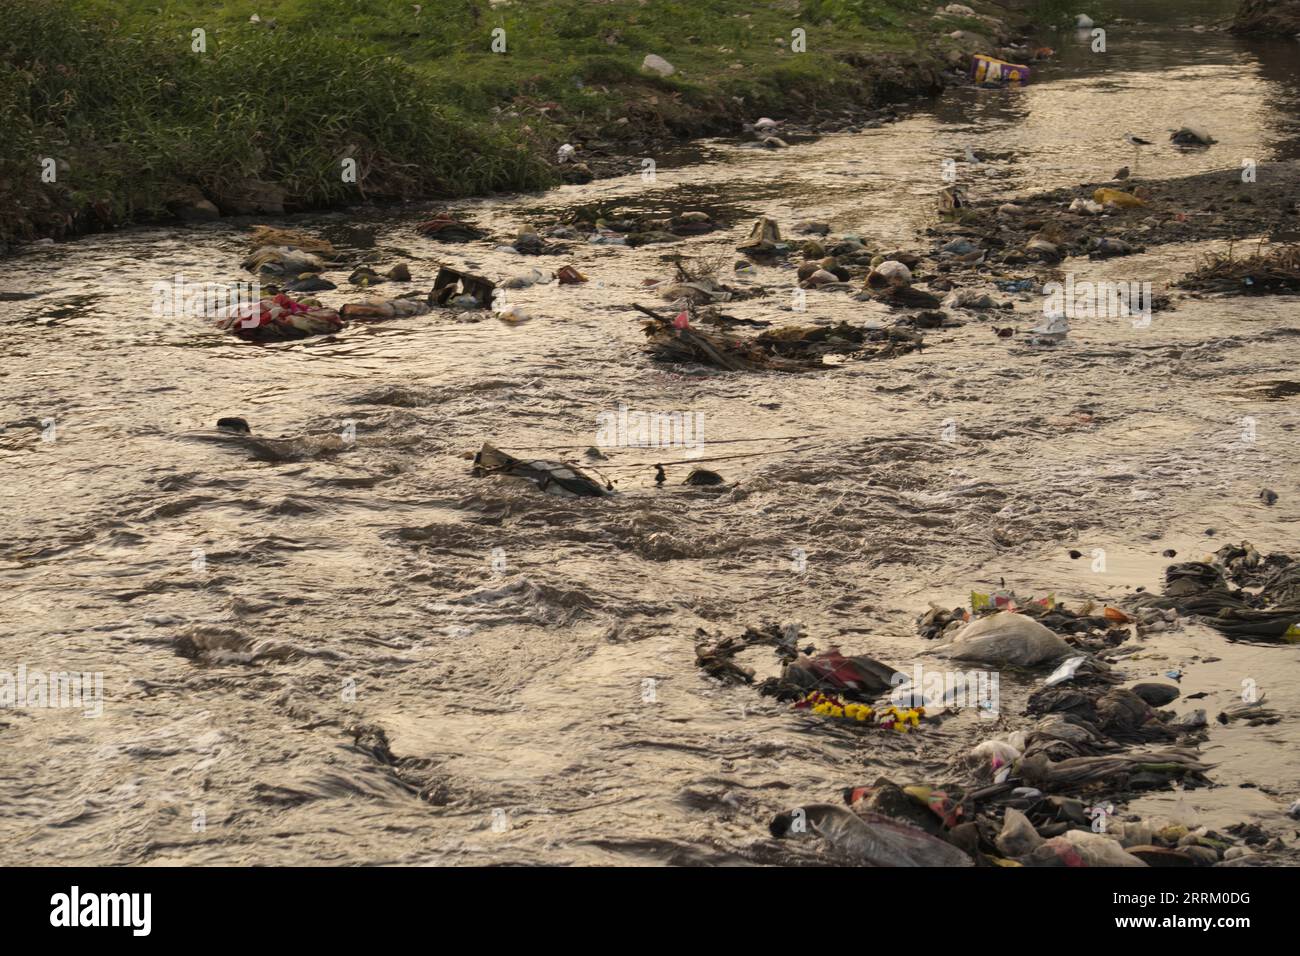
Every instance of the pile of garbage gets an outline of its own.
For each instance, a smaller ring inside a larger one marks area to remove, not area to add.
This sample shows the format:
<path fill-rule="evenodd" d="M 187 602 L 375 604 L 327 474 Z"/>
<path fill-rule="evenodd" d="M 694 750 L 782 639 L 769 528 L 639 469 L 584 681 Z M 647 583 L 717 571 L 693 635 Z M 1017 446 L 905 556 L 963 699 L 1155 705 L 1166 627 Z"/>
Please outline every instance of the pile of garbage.
<path fill-rule="evenodd" d="M 333 259 L 337 253 L 331 242 L 296 230 L 290 230 L 264 225 L 253 226 L 250 242 L 255 250 L 265 247 L 288 247 L 310 253 L 316 253 L 327 259 Z"/>
<path fill-rule="evenodd" d="M 309 336 L 333 334 L 342 330 L 346 323 L 337 311 L 323 306 L 314 299 L 295 300 L 283 292 L 231 310 L 216 321 L 217 328 L 230 332 L 247 341 L 266 342 L 301 339 Z"/>
<path fill-rule="evenodd" d="M 1249 256 L 1236 259 L 1230 251 L 1223 254 L 1211 254 L 1202 259 L 1196 270 L 1184 276 L 1177 284 L 1180 288 L 1233 295 L 1257 295 L 1300 292 L 1300 244 L 1279 245 L 1267 251 L 1258 250 Z"/>
<path fill-rule="evenodd" d="M 1027 727 L 991 736 L 957 758 L 950 767 L 956 781 L 901 787 L 886 779 L 842 791 L 846 806 L 814 804 L 778 813 L 769 827 L 776 838 L 815 837 L 845 861 L 887 866 L 1165 866 L 1238 865 L 1255 861 L 1261 848 L 1283 849 L 1246 825 L 1223 832 L 1117 814 L 1116 806 L 1130 793 L 1176 786 L 1186 789 L 1209 785 L 1209 766 L 1196 753 L 1207 726 L 1203 709 L 1179 715 L 1166 707 L 1181 695 L 1176 684 L 1151 681 L 1124 688 L 1121 677 L 1097 654 L 1133 637 L 1150 609 L 1163 622 L 1166 608 L 1124 610 L 1090 604 L 1070 609 L 1050 595 L 1025 598 L 1005 591 L 972 594 L 969 608 L 932 605 L 918 620 L 918 631 L 951 659 L 1045 674 L 1026 703 Z M 784 658 L 783 676 L 766 680 L 759 688 L 810 712 L 847 722 L 868 723 L 883 711 L 890 726 L 918 727 L 933 720 L 903 674 L 870 658 L 802 654 L 771 629 L 754 631 L 728 646 L 734 651 L 761 641 L 778 643 Z M 1300 602 L 1300 566 L 1284 555 L 1261 555 L 1244 545 L 1222 549 L 1215 557 L 1215 575 L 1192 576 L 1200 584 L 1217 588 L 1225 579 L 1259 591 L 1262 602 Z M 1219 721 L 1275 722 L 1281 715 L 1255 702 L 1221 712 Z M 892 712 L 868 701 L 892 688 Z M 1196 603 L 1179 605 L 1174 613 L 1199 614 L 1204 609 Z M 711 645 L 697 646 L 697 658 L 707 660 Z"/>
<path fill-rule="evenodd" d="M 429 296 L 432 303 L 441 306 L 467 309 L 488 308 L 492 306 L 496 287 L 494 283 L 484 277 L 457 270 L 443 265 L 435 277 L 434 286 Z"/>
<path fill-rule="evenodd" d="M 820 803 L 777 814 L 769 828 L 776 837 L 816 836 L 849 861 L 881 866 L 919 866 L 923 865 L 1078 866 L 1210 865 L 1250 853 L 1234 849 L 1233 836 L 1174 825 L 1163 825 L 1136 818 L 1118 819 L 1108 792 L 1157 786 L 1179 778 L 1185 785 L 1204 784 L 1206 767 L 1192 752 L 1175 748 L 1052 759 L 1048 747 L 1073 738 L 1092 739 L 1086 731 L 1062 717 L 1045 718 L 1033 729 L 979 744 L 964 760 L 972 782 L 900 786 L 885 778 L 842 791 L 847 808 Z"/>
<path fill-rule="evenodd" d="M 824 360 L 828 355 L 854 361 L 891 357 L 922 349 L 923 335 L 903 324 L 886 327 L 858 326 L 843 322 L 830 326 L 786 326 L 766 330 L 751 338 L 700 329 L 691 324 L 687 311 L 670 320 L 640 306 L 635 307 L 652 318 L 643 326 L 648 342 L 648 351 L 657 361 L 704 364 L 731 371 L 807 372 L 833 367 Z"/>
<path fill-rule="evenodd" d="M 1147 208 L 1152 196 L 1145 185 L 1123 190 L 1112 184 L 1064 189 L 1016 202 L 962 202 L 950 210 L 952 222 L 935 228 L 934 253 L 941 273 L 963 269 L 992 269 L 996 275 L 1001 267 L 1032 265 L 1055 265 L 1070 255 L 1102 259 L 1142 252 L 1144 248 L 1130 237 L 1140 235 L 1151 213 Z M 1156 215 L 1172 219 L 1176 213 L 1161 209 Z M 941 210 L 952 206 L 954 201 L 941 198 Z"/>
<path fill-rule="evenodd" d="M 754 670 L 736 663 L 737 654 L 758 647 L 772 647 L 782 669 L 779 676 L 768 678 L 757 685 L 760 694 L 785 702 L 806 705 L 814 695 L 823 695 L 828 702 L 872 703 L 907 678 L 894 668 L 865 655 L 844 656 L 836 647 L 818 654 L 812 644 L 799 648 L 800 631 L 797 625 L 767 622 L 748 628 L 738 637 L 712 636 L 702 629 L 696 631 L 696 664 L 711 677 L 725 684 L 755 684 Z"/>
<path fill-rule="evenodd" d="M 758 646 L 772 646 L 782 665 L 781 674 L 758 683 L 758 693 L 791 704 L 796 712 L 902 733 L 919 728 L 926 717 L 925 707 L 880 700 L 907 679 L 891 667 L 865 655 L 846 657 L 836 648 L 817 654 L 811 644 L 801 651 L 797 648 L 798 628 L 767 623 L 749 628 L 739 637 L 711 637 L 702 630 L 697 631 L 696 664 L 711 677 L 727 684 L 754 684 L 754 671 L 734 660 L 739 653 Z"/>
<path fill-rule="evenodd" d="M 463 311 L 493 309 L 496 284 L 484 277 L 441 266 L 429 293 L 407 291 L 390 298 L 373 297 L 330 309 L 308 294 L 338 289 L 320 274 L 325 270 L 342 267 L 332 242 L 290 229 L 256 226 L 249 236 L 253 251 L 243 260 L 243 268 L 269 280 L 263 287 L 267 294 L 258 303 L 241 305 L 225 311 L 217 320 L 217 327 L 250 341 L 263 342 L 285 341 L 340 332 L 350 321 L 379 321 L 428 314 L 435 306 Z M 417 227 L 429 236 L 446 241 L 461 241 L 486 235 L 474 227 L 443 213 Z M 350 284 L 365 289 L 387 282 L 410 283 L 413 279 L 409 267 L 400 263 L 382 272 L 363 263 L 348 276 Z M 588 281 L 573 266 L 565 266 L 554 273 L 561 285 Z M 516 321 L 518 317 L 502 309 L 501 317 Z"/>
<path fill-rule="evenodd" d="M 783 665 L 795 661 L 799 655 L 797 644 L 799 633 L 796 627 L 767 622 L 757 627 L 750 627 L 739 637 L 712 637 L 702 629 L 696 631 L 696 664 L 711 677 L 725 684 L 753 684 L 755 677 L 754 671 L 736 662 L 735 657 L 740 653 L 754 647 L 772 646 Z"/>
<path fill-rule="evenodd" d="M 340 317 L 346 321 L 378 321 L 426 314 L 431 310 L 427 297 L 420 296 L 400 297 L 389 299 L 374 299 L 363 302 L 345 304 L 339 311 Z"/>
<path fill-rule="evenodd" d="M 969 608 L 943 608 L 934 604 L 917 620 L 918 634 L 929 640 L 942 639 L 941 647 L 953 658 L 1016 666 L 1028 666 L 1051 661 L 1081 650 L 1091 654 L 1124 643 L 1132 635 L 1129 626 L 1138 622 L 1118 608 L 1086 604 L 1076 611 L 1057 601 L 1054 595 L 1037 598 L 1021 598 L 1008 591 L 990 593 L 971 592 Z"/>
<path fill-rule="evenodd" d="M 1174 563 L 1166 568 L 1164 586 L 1160 595 L 1138 594 L 1131 601 L 1135 612 L 1172 610 L 1206 624 L 1235 640 L 1300 643 L 1300 563 L 1288 555 L 1277 553 L 1263 555 L 1247 542 L 1237 545 L 1226 545 L 1204 561 Z"/>
<path fill-rule="evenodd" d="M 768 828 L 776 839 L 819 839 L 841 862 L 893 867 L 940 866 L 1109 867 L 1245 865 L 1258 860 L 1261 851 L 1282 848 L 1253 826 L 1239 825 L 1218 830 L 1132 816 L 1121 819 L 1112 803 L 1051 795 L 1034 786 L 899 785 L 882 776 L 868 786 L 847 787 L 842 793 L 845 805 L 811 804 L 776 814 Z"/>
<path fill-rule="evenodd" d="M 327 268 L 327 262 L 319 255 L 289 246 L 261 246 L 254 250 L 242 263 L 242 268 L 259 275 L 272 276 L 301 276 L 305 274 L 318 274 Z"/>

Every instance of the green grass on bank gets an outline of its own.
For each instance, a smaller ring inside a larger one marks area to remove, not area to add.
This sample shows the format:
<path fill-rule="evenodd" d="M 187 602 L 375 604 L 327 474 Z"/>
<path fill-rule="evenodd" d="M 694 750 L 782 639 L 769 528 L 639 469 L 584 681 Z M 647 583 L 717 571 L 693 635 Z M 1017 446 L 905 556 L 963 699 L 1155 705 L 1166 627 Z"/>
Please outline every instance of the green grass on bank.
<path fill-rule="evenodd" d="M 514 98 L 597 118 L 624 105 L 611 87 L 645 82 L 640 66 L 647 52 L 667 57 L 681 71 L 665 83 L 650 83 L 636 94 L 650 96 L 656 88 L 689 101 L 724 95 L 772 100 L 785 80 L 791 85 L 814 73 L 841 80 L 850 72 L 840 69 L 835 54 L 916 50 L 918 39 L 910 27 L 913 19 L 934 9 L 927 0 L 523 0 L 495 4 L 488 0 L 430 0 L 419 5 L 405 0 L 189 0 L 164 6 L 144 0 L 80 0 L 77 6 L 115 17 L 127 33 L 165 28 L 180 37 L 196 26 L 225 38 L 256 30 L 304 35 L 322 31 L 346 38 L 359 52 L 396 57 L 436 83 L 440 102 L 482 119 L 493 107 L 509 106 Z M 792 29 L 807 30 L 807 54 L 791 54 Z M 493 30 L 504 30 L 505 53 L 492 52 Z M 274 29 L 247 23 L 253 12 Z"/>
<path fill-rule="evenodd" d="M 279 184 L 298 205 L 309 206 L 359 198 L 358 186 L 343 182 L 342 158 L 354 158 L 364 178 L 362 188 L 379 195 L 434 194 L 457 195 L 541 184 L 548 174 L 520 143 L 488 125 L 471 122 L 442 105 L 434 82 L 396 59 L 360 52 L 354 43 L 334 37 L 249 28 L 206 37 L 206 52 L 195 53 L 191 35 L 155 28 L 127 33 L 101 21 L 81 18 L 68 0 L 12 0 L 0 24 L 0 106 L 7 135 L 0 145 L 0 196 L 9 222 L 53 232 L 159 214 L 176 185 L 191 183 L 213 197 L 238 192 L 247 181 Z M 55 183 L 41 183 L 42 158 L 58 160 Z M 69 215 L 86 217 L 90 222 L 61 222 Z"/>
<path fill-rule="evenodd" d="M 864 77 L 852 58 L 886 52 L 912 54 L 956 22 L 932 17 L 936 4 L 925 0 L 464 0 L 177 0 L 7 0 L 0 22 L 0 117 L 7 135 L 0 140 L 0 240 L 83 229 L 160 214 L 177 190 L 189 183 L 214 199 L 252 180 L 283 186 L 292 207 L 316 207 L 370 197 L 456 196 L 545 185 L 553 174 L 537 148 L 570 131 L 633 135 L 657 125 L 676 134 L 703 130 L 740 107 L 754 115 L 786 105 L 825 106 L 863 96 Z M 680 70 L 668 79 L 648 76 L 639 68 L 646 53 L 663 55 Z M 344 183 L 339 164 L 347 156 L 357 159 L 361 184 Z M 40 183 L 42 157 L 59 160 L 57 183 Z M 791 52 L 794 29 L 806 30 L 807 53 Z M 504 30 L 505 53 L 492 52 L 493 30 Z M 205 50 L 194 51 L 194 30 L 204 30 Z"/>

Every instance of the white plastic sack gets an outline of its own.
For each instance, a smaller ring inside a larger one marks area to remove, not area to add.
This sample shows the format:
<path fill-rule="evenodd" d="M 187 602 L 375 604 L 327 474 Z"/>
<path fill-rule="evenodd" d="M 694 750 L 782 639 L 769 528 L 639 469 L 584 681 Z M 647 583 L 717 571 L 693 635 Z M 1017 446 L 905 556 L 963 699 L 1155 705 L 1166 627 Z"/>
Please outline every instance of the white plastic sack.
<path fill-rule="evenodd" d="M 1073 650 L 1065 641 L 1038 622 L 1021 614 L 1003 611 L 972 621 L 963 627 L 943 650 L 951 658 L 990 664 L 1000 664 L 1026 667 L 1062 658 Z"/>

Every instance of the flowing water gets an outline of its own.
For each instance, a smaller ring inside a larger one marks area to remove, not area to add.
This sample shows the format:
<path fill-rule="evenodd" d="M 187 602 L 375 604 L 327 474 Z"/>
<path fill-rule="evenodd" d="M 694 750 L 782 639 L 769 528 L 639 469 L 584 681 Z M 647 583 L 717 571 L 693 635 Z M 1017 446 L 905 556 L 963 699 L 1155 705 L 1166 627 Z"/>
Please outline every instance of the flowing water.
<path fill-rule="evenodd" d="M 131 230 L 28 251 L 4 264 L 3 291 L 36 295 L 0 304 L 4 520 L 1 668 L 102 673 L 103 716 L 41 707 L 0 709 L 0 861 L 47 863 L 701 863 L 795 861 L 811 851 L 775 843 L 765 829 L 772 813 L 886 775 L 899 782 L 951 779 L 949 763 L 975 740 L 1014 726 L 1031 682 L 1006 675 L 998 722 L 968 713 L 906 737 L 834 727 L 742 688 L 712 684 L 694 665 L 695 630 L 732 635 L 764 620 L 801 623 L 807 643 L 875 656 L 907 671 L 926 649 L 912 623 L 931 600 L 952 606 L 989 587 L 1113 602 L 1159 583 L 1168 547 L 1189 558 L 1246 538 L 1262 550 L 1294 550 L 1299 512 L 1300 410 L 1268 384 L 1297 380 L 1297 300 L 1186 300 L 1142 329 L 1125 319 L 1075 320 L 1068 347 L 1039 350 L 993 336 L 981 321 L 928 334 L 924 352 L 810 375 L 738 374 L 650 363 L 632 301 L 656 305 L 641 280 L 669 275 L 669 253 L 736 258 L 731 251 L 754 215 L 823 220 L 879 249 L 925 248 L 943 159 L 957 158 L 964 188 L 982 197 L 1092 181 L 1127 163 L 1153 178 L 1300 155 L 1300 79 L 1294 45 L 1251 45 L 1191 27 L 1228 14 L 1231 2 L 1134 4 L 1145 21 L 1111 25 L 1105 55 L 1070 33 L 1038 81 L 1018 91 L 953 90 L 894 125 L 765 152 L 739 141 L 709 141 L 690 164 L 529 196 L 497 197 L 456 207 L 499 235 L 576 204 L 610 200 L 638 209 L 704 208 L 730 228 L 672 247 L 575 246 L 569 259 L 534 260 L 475 245 L 436 246 L 413 231 L 421 210 L 303 216 L 291 225 L 315 232 L 358 221 L 377 227 L 384 265 L 406 261 L 424 288 L 440 262 L 499 277 L 574 261 L 592 281 L 513 293 L 535 319 L 516 326 L 439 314 L 349 328 L 338 337 L 267 346 L 246 344 L 194 320 L 154 318 L 151 286 L 178 273 L 198 282 L 238 279 L 246 223 Z M 1300 674 L 1294 646 L 1244 646 L 1190 624 L 1120 665 L 1135 680 L 1176 669 L 1212 716 L 1254 679 L 1285 719 L 1274 727 L 1213 726 L 1204 750 L 1216 787 L 1147 797 L 1128 808 L 1216 826 L 1252 818 L 1274 828 L 1300 789 Z M 601 467 L 621 492 L 607 499 L 557 499 L 511 478 L 471 479 L 465 455 L 487 439 L 518 453 L 577 456 L 596 441 L 596 417 L 623 404 L 634 410 L 695 413 L 703 425 L 708 463 L 729 481 L 722 489 L 682 486 L 691 451 L 615 448 Z M 790 313 L 792 266 L 761 268 L 755 280 L 776 293 L 726 307 L 733 316 L 806 322 L 887 319 L 886 309 L 812 291 L 806 315 Z M 1078 278 L 1169 282 L 1210 246 L 1183 245 L 1100 264 L 1070 260 Z M 1221 141 L 1203 154 L 1170 150 L 1165 131 L 1192 119 Z M 225 414 L 247 417 L 260 440 L 219 435 L 211 426 Z M 1008 324 L 1032 325 L 1041 302 L 1023 296 Z M 763 676 L 778 666 L 765 649 L 746 658 Z M 1129 130 L 1158 144 L 1138 155 L 1121 138 Z M 664 487 L 654 485 L 656 461 L 673 462 Z"/>

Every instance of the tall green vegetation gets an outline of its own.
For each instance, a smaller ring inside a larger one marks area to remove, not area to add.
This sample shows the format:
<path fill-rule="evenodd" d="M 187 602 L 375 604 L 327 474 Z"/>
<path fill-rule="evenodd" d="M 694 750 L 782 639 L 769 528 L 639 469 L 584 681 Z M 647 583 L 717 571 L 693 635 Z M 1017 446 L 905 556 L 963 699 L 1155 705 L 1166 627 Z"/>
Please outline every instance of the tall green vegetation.
<path fill-rule="evenodd" d="M 875 94 L 866 58 L 880 52 L 918 53 L 926 31 L 952 30 L 951 18 L 933 18 L 933 0 L 519 0 L 495 4 L 485 0 L 141 0 L 5 0 L 0 37 L 0 240 L 73 231 L 160 214 L 173 197 L 196 188 L 219 204 L 252 184 L 283 188 L 287 208 L 307 208 L 367 198 L 456 196 L 546 185 L 554 174 L 541 158 L 566 138 L 620 140 L 641 145 L 658 136 L 717 132 L 743 118 L 865 103 Z M 665 56 L 679 68 L 670 78 L 648 75 L 640 67 L 647 52 Z M 41 183 L 42 158 L 58 160 L 57 182 Z M 360 182 L 345 183 L 340 164 L 354 158 Z M 805 30 L 806 52 L 792 50 L 794 29 Z M 493 30 L 504 30 L 505 52 L 492 52 Z M 195 29 L 204 30 L 206 50 L 191 49 Z"/>
<path fill-rule="evenodd" d="M 191 183 L 213 198 L 237 193 L 250 181 L 281 185 L 291 205 L 316 206 L 365 197 L 460 195 L 539 186 L 548 181 L 547 168 L 504 131 L 469 121 L 442 102 L 436 83 L 397 59 L 359 51 L 355 44 L 329 35 L 247 27 L 207 32 L 205 52 L 195 52 L 191 35 L 162 27 L 123 35 L 101 20 L 82 17 L 71 0 L 9 0 L 0 24 L 0 107 L 7 135 L 0 139 L 0 219 L 10 233 L 54 232 L 160 213 L 176 187 Z M 57 160 L 56 182 L 42 183 L 42 158 Z M 342 160 L 355 159 L 360 182 L 344 182 Z"/>

